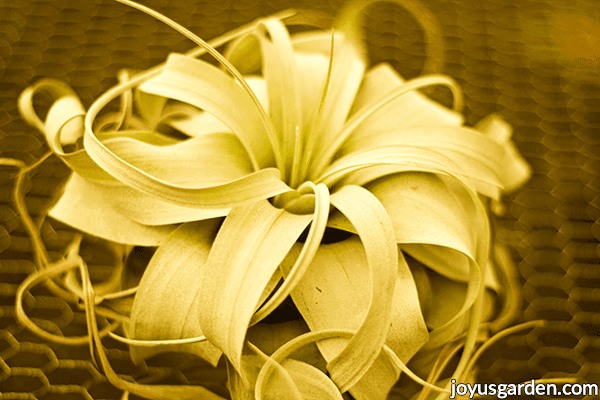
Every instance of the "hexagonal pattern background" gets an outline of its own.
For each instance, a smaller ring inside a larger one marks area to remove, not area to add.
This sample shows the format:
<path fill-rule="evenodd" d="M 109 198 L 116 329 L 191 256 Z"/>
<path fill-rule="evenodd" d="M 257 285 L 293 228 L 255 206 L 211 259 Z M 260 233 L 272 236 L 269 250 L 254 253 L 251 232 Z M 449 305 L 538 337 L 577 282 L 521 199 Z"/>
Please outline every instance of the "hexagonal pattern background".
<path fill-rule="evenodd" d="M 439 23 L 444 40 L 440 71 L 454 77 L 465 91 L 467 120 L 470 125 L 494 111 L 513 125 L 516 145 L 532 166 L 535 174 L 525 188 L 505 200 L 506 213 L 497 225 L 498 237 L 510 246 L 520 272 L 523 320 L 548 319 L 548 326 L 512 336 L 492 347 L 480 363 L 482 381 L 511 383 L 570 374 L 600 384 L 600 78 L 600 10 L 592 0 L 420 0 Z M 64 79 L 77 91 L 86 106 L 115 82 L 119 68 L 144 69 L 159 63 L 171 52 L 189 50 L 191 43 L 154 19 L 110 0 L 0 0 L 0 156 L 20 159 L 30 165 L 48 149 L 40 134 L 20 120 L 15 103 L 21 91 L 41 76 Z M 98 371 L 86 346 L 73 347 L 48 344 L 15 322 L 13 306 L 17 287 L 33 269 L 32 245 L 11 201 L 15 168 L 0 166 L 0 397 L 6 399 L 118 399 L 121 395 Z M 345 0 L 194 0 L 143 0 L 144 4 L 162 12 L 207 40 L 256 18 L 291 7 L 316 9 L 335 16 Z M 418 76 L 426 60 L 423 30 L 408 12 L 388 2 L 370 7 L 365 21 L 371 59 L 390 62 L 406 79 Z M 106 340 L 109 357 L 117 372 L 164 382 L 197 382 L 208 379 L 218 383 L 225 378 L 184 358 L 137 365 L 131 363 L 125 346 Z M 44 287 L 37 287 L 24 299 L 25 311 L 47 331 L 72 335 L 85 335 L 85 319 L 81 310 L 53 297 Z M 36 221 L 46 211 L 69 170 L 52 156 L 37 168 L 25 182 L 27 206 Z M 74 233 L 56 222 L 44 221 L 41 235 L 53 256 L 62 251 Z M 102 254 L 90 242 L 88 263 L 96 277 L 107 273 L 102 266 Z M 440 89 L 431 95 L 448 104 L 449 94 Z"/>

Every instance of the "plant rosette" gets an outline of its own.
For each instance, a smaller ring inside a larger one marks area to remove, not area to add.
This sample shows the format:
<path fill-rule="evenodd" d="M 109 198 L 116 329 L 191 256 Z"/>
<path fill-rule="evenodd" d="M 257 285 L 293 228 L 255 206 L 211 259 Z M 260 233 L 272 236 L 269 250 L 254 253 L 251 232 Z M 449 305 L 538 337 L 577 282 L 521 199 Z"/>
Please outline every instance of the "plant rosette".
<path fill-rule="evenodd" d="M 118 0 L 164 21 L 199 45 L 188 54 L 171 54 L 164 64 L 140 73 L 121 72 L 118 85 L 105 92 L 86 111 L 73 90 L 60 81 L 45 78 L 24 91 L 18 103 L 24 119 L 44 133 L 52 151 L 74 171 L 49 215 L 85 233 L 113 242 L 116 260 L 123 260 L 136 245 L 157 248 L 138 282 L 131 278 L 126 263 L 116 262 L 114 277 L 103 285 L 92 284 L 76 240 L 62 260 L 50 262 L 37 238 L 41 267 L 22 284 L 17 301 L 18 319 L 43 337 L 66 343 L 88 343 L 110 382 L 125 392 L 153 399 L 223 398 L 200 385 L 154 385 L 124 380 L 113 371 L 101 340 L 106 334 L 129 344 L 135 362 L 166 352 L 186 352 L 200 357 L 213 365 L 226 363 L 228 393 L 232 399 L 385 399 L 402 374 L 407 382 L 394 389 L 418 399 L 448 397 L 450 378 L 463 383 L 473 377 L 474 364 L 489 337 L 509 323 L 516 310 L 512 266 L 507 250 L 494 240 L 490 222 L 504 192 L 518 188 L 528 179 L 531 171 L 511 141 L 511 126 L 493 114 L 472 128 L 463 125 L 461 91 L 451 78 L 435 73 L 405 81 L 387 64 L 370 66 L 361 34 L 363 2 L 349 5 L 334 22 L 333 29 L 321 27 L 290 35 L 287 25 L 318 25 L 314 14 L 290 11 L 264 18 L 207 43 L 166 17 L 127 0 Z M 63 339 L 34 325 L 19 304 L 26 289 L 45 280 L 56 292 L 85 306 L 89 336 Z M 451 110 L 418 91 L 432 85 L 447 86 L 455 97 Z M 286 322 L 263 321 L 290 296 L 297 316 Z M 55 99 L 43 122 L 33 108 L 33 97 L 40 92 L 47 92 Z M 397 1 L 412 12 L 430 34 L 432 20 L 416 2 Z M 217 66 L 197 58 L 207 52 L 217 60 Z M 121 100 L 117 111 L 106 111 L 115 99 Z M 426 35 L 431 52 L 436 38 Z"/>

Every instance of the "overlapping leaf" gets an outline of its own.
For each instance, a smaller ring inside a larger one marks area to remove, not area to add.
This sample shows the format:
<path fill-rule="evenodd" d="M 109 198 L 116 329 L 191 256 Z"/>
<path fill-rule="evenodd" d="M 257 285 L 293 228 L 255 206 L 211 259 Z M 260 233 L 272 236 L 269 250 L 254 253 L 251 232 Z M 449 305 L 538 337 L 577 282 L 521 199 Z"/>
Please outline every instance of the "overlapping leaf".
<path fill-rule="evenodd" d="M 427 386 L 404 365 L 419 350 L 428 353 L 466 331 L 463 354 L 455 374 L 463 377 L 488 303 L 483 283 L 497 290 L 498 282 L 488 268 L 490 235 L 486 211 L 478 195 L 483 194 L 498 203 L 502 191 L 522 185 L 530 172 L 510 141 L 510 129 L 494 116 L 482 121 L 475 130 L 463 127 L 463 117 L 415 91 L 431 85 L 445 85 L 453 91 L 456 110 L 461 108 L 460 94 L 455 81 L 442 75 L 424 76 L 405 82 L 386 64 L 369 70 L 359 34 L 361 4 L 351 5 L 334 32 L 322 31 L 290 36 L 282 22 L 268 18 L 243 31 L 228 52 L 229 59 L 245 73 L 257 73 L 260 67 L 263 75 L 244 78 L 229 62 L 193 34 L 163 16 L 153 14 L 199 44 L 219 60 L 227 72 L 189 56 L 172 54 L 164 66 L 136 76 L 121 75 L 120 85 L 100 97 L 86 113 L 72 90 L 54 81 L 43 81 L 23 94 L 20 108 L 28 121 L 46 134 L 51 147 L 75 172 L 51 215 L 84 231 L 117 242 L 160 247 L 146 270 L 135 298 L 128 332 L 135 360 L 169 350 L 192 352 L 214 364 L 223 352 L 227 358 L 232 398 L 245 400 L 290 397 L 340 400 L 346 390 L 359 400 L 383 400 L 402 371 Z M 106 357 L 95 326 L 93 289 L 82 269 L 88 323 L 106 375 L 116 387 L 152 398 L 216 397 L 200 387 L 152 387 L 124 381 L 115 374 Z M 247 337 L 248 329 L 274 310 L 290 293 L 311 332 L 294 331 L 286 344 L 279 340 L 292 331 L 278 330 L 270 346 L 255 346 Z M 315 342 L 327 363 L 328 378 L 315 359 L 289 358 L 295 348 Z M 40 90 L 49 91 L 56 100 L 43 123 L 33 110 L 32 97 Z M 320 244 L 326 224 L 358 234 L 338 243 Z M 123 96 L 120 113 L 97 115 L 115 96 Z M 404 5 L 418 13 L 420 22 L 427 25 L 426 13 L 410 2 Z M 426 265 L 432 273 L 414 263 L 412 273 L 403 253 Z M 160 133 L 164 129 L 176 129 L 184 141 Z M 310 224 L 305 244 L 296 243 Z M 139 116 L 132 113 L 132 92 Z M 225 217 L 219 229 L 215 217 Z M 83 136 L 84 148 L 76 148 Z"/>
<path fill-rule="evenodd" d="M 168 235 L 176 227 L 172 225 L 152 226 L 141 224 L 115 210 L 106 196 L 107 192 L 103 187 L 89 181 L 75 173 L 73 173 L 66 185 L 63 195 L 50 211 L 49 215 L 64 223 L 89 234 L 119 243 L 146 246 L 156 246 L 164 242 Z"/>
<path fill-rule="evenodd" d="M 184 224 L 174 231 L 153 256 L 143 276 L 136 294 L 131 314 L 131 322 L 128 332 L 128 337 L 139 340 L 155 340 L 184 339 L 203 336 L 197 315 L 202 305 L 197 294 L 201 288 L 200 283 L 201 271 L 205 266 L 218 225 L 217 219 Z M 134 360 L 145 358 L 160 352 L 173 351 L 183 351 L 196 354 L 215 365 L 222 353 L 208 341 L 186 344 L 166 344 L 152 346 L 132 345 L 131 353 Z"/>
<path fill-rule="evenodd" d="M 234 208 L 226 219 L 217 236 L 205 268 L 201 272 L 199 299 L 202 306 L 199 311 L 199 319 L 204 333 L 208 339 L 226 354 L 238 372 L 242 373 L 241 358 L 245 335 L 251 319 L 266 286 L 289 250 L 312 219 L 312 214 L 298 215 L 274 207 L 266 200 L 246 207 Z M 235 250 L 230 246 L 235 242 Z"/>
<path fill-rule="evenodd" d="M 366 256 L 358 239 L 321 246 L 310 268 L 291 295 L 313 332 L 328 329 L 349 329 L 358 331 L 357 337 L 349 344 L 347 340 L 329 341 L 319 344 L 323 354 L 330 362 L 329 369 L 344 391 L 344 379 L 348 379 L 351 392 L 384 395 L 397 378 L 394 371 L 385 370 L 379 360 L 374 364 L 387 337 L 389 342 L 402 357 L 409 358 L 426 340 L 427 334 L 422 321 L 415 287 L 405 262 L 399 269 L 391 227 L 381 229 L 380 224 L 386 225 L 385 211 L 364 191 L 358 188 L 347 187 L 332 196 L 332 203 L 346 212 L 359 228 L 367 251 Z M 389 312 L 396 323 L 391 328 L 393 333 L 387 334 L 388 327 L 382 322 L 390 318 Z M 344 371 L 344 363 L 353 364 L 348 373 L 335 370 Z M 398 297 L 394 296 L 394 283 L 399 284 Z M 371 220 L 376 215 L 383 220 L 377 223 Z M 290 268 L 285 262 L 282 266 L 284 273 Z M 369 379 L 359 380 L 366 372 Z M 331 313 L 331 309 L 337 309 L 337 313 Z M 373 364 L 374 371 L 368 371 Z M 359 371 L 351 372 L 356 367 Z M 362 213 L 367 216 L 358 217 Z"/>
<path fill-rule="evenodd" d="M 487 217 L 477 197 L 465 187 L 448 180 L 443 180 L 433 174 L 413 172 L 392 175 L 374 182 L 366 186 L 381 202 L 390 216 L 398 243 L 437 245 L 442 246 L 465 255 L 470 262 L 457 264 L 445 262 L 429 264 L 431 268 L 451 277 L 457 277 L 468 282 L 466 294 L 456 314 L 444 324 L 434 331 L 431 342 L 443 343 L 461 330 L 455 323 L 464 317 L 474 303 L 481 288 L 483 280 L 479 269 L 487 260 L 489 234 L 487 226 Z M 329 224 L 344 229 L 351 229 L 347 222 L 338 216 L 333 216 Z M 455 268 L 463 266 L 460 271 Z"/>
<path fill-rule="evenodd" d="M 270 117 L 278 134 L 279 149 L 276 150 L 282 153 L 282 168 L 283 179 L 289 179 L 294 160 L 295 148 L 299 137 L 296 132 L 303 125 L 299 92 L 300 88 L 297 77 L 295 59 L 288 32 L 284 25 L 279 21 L 266 19 L 263 24 L 264 34 L 257 33 L 262 51 L 263 75 L 267 84 Z"/>
<path fill-rule="evenodd" d="M 401 127 L 405 128 L 416 126 L 461 126 L 465 119 L 458 111 L 451 110 L 432 100 L 418 91 L 411 91 L 382 108 L 373 114 L 358 127 L 353 135 L 357 137 L 375 132 L 383 132 Z M 356 97 L 353 108 L 353 114 L 366 107 L 375 99 L 380 98 L 406 83 L 389 64 L 383 63 L 372 68 L 365 74 L 361 88 Z"/>
<path fill-rule="evenodd" d="M 264 126 L 259 116 L 258 111 L 247 93 L 231 78 L 218 69 L 205 62 L 173 53 L 168 59 L 166 66 L 161 74 L 141 85 L 139 90 L 152 94 L 167 97 L 193 105 L 208 112 L 220 120 L 236 134 L 249 152 L 253 164 L 262 168 L 271 166 L 273 161 L 273 151 Z"/>

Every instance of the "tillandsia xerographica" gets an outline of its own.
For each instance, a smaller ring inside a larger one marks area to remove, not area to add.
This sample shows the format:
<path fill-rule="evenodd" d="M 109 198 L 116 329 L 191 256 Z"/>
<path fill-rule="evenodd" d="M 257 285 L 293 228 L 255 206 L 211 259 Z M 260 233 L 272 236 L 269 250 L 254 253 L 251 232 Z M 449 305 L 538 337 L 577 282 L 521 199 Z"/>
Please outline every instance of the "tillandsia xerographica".
<path fill-rule="evenodd" d="M 118 0 L 162 20 L 199 45 L 188 54 L 171 54 L 164 64 L 143 72 L 119 74 L 120 83 L 99 97 L 86 112 L 74 91 L 58 80 L 41 80 L 23 92 L 18 104 L 24 119 L 44 133 L 51 148 L 73 171 L 63 193 L 48 215 L 84 232 L 117 244 L 124 256 L 135 246 L 158 247 L 139 281 L 129 286 L 121 278 L 101 287 L 92 284 L 75 240 L 63 259 L 51 263 L 39 243 L 41 268 L 22 284 L 17 301 L 17 316 L 30 328 L 51 340 L 61 340 L 31 323 L 20 304 L 24 291 L 48 278 L 57 293 L 83 300 L 90 338 L 62 338 L 65 343 L 88 341 L 109 381 L 125 392 L 155 399 L 223 398 L 198 385 L 149 385 L 122 379 L 113 371 L 100 339 L 107 334 L 129 344 L 134 361 L 168 351 L 190 352 L 214 365 L 225 359 L 228 375 L 227 390 L 232 399 L 385 399 L 402 373 L 412 381 L 399 389 L 403 396 L 448 398 L 450 380 L 470 381 L 479 344 L 508 323 L 515 309 L 510 282 L 512 264 L 506 250 L 492 238 L 490 219 L 504 192 L 516 189 L 527 180 L 531 172 L 511 141 L 511 127 L 494 114 L 471 128 L 463 124 L 460 89 L 450 77 L 433 74 L 405 81 L 388 64 L 369 65 L 361 33 L 362 8 L 373 1 L 351 3 L 329 27 L 289 34 L 287 24 L 312 25 L 311 13 L 285 12 L 257 21 L 207 43 L 166 17 L 127 0 Z M 454 95 L 454 109 L 447 108 L 418 91 L 432 85 L 446 85 Z M 274 324 L 263 321 L 291 295 L 298 319 Z M 33 97 L 42 90 L 55 100 L 43 122 L 33 109 Z M 101 303 L 132 295 L 134 301 L 110 310 Z M 106 113 L 106 105 L 120 97 L 120 110 Z M 206 52 L 215 57 L 217 66 L 197 58 Z M 116 276 L 128 273 L 122 263 L 115 267 Z M 99 327 L 97 314 L 111 323 Z M 396 1 L 414 11 L 413 2 Z"/>

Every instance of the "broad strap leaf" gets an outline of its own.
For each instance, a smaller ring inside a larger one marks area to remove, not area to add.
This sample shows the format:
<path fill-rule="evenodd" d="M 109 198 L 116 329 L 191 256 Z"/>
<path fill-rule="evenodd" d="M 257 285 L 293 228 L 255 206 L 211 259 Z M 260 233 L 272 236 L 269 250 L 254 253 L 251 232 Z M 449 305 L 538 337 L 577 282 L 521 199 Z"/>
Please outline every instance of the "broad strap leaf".
<path fill-rule="evenodd" d="M 370 183 L 365 187 L 377 197 L 387 211 L 394 227 L 396 241 L 400 244 L 427 244 L 447 247 L 464 254 L 474 260 L 477 258 L 477 248 L 479 241 L 488 239 L 476 237 L 481 230 L 472 223 L 477 220 L 478 209 L 471 196 L 467 190 L 449 178 L 443 179 L 434 174 L 419 172 L 407 172 L 388 176 Z M 456 263 L 451 270 L 438 272 L 451 278 L 458 279 L 464 279 L 468 274 L 468 264 Z M 466 266 L 467 270 L 457 269 Z"/>
<path fill-rule="evenodd" d="M 98 324 L 96 319 L 95 300 L 95 296 L 90 278 L 86 268 L 80 268 L 83 282 L 84 302 L 86 313 L 86 320 L 90 337 L 90 344 L 93 355 L 95 346 L 104 373 L 110 383 L 117 388 L 152 400 L 189 400 L 201 398 L 208 400 L 223 400 L 222 397 L 201 386 L 191 385 L 154 385 L 142 384 L 125 380 L 115 373 L 106 354 L 98 328 Z"/>
<path fill-rule="evenodd" d="M 166 340 L 198 337 L 203 335 L 198 319 L 199 310 L 202 306 L 197 295 L 199 290 L 201 270 L 206 267 L 206 262 L 217 230 L 219 219 L 187 223 L 174 230 L 169 237 L 159 248 L 152 258 L 142 277 L 134 301 L 131 316 L 131 323 L 128 336 L 133 339 L 154 340 Z M 149 357 L 157 353 L 169 351 L 182 351 L 195 354 L 215 365 L 222 353 L 208 341 L 198 343 L 172 345 L 167 342 L 160 346 L 131 346 L 131 353 L 134 361 Z"/>
<path fill-rule="evenodd" d="M 343 340 L 332 347 L 324 343 L 321 348 L 325 357 L 331 363 L 328 367 L 335 381 L 345 391 L 354 384 L 371 365 L 379 353 L 386 336 L 398 262 L 395 244 L 391 227 L 388 231 L 375 221 L 380 221 L 364 209 L 371 211 L 373 204 L 364 199 L 363 189 L 344 189 L 341 195 L 332 195 L 332 204 L 338 206 L 354 217 L 353 220 L 362 228 L 369 224 L 371 231 L 366 233 L 378 238 L 376 245 L 367 238 L 368 266 L 362 265 L 369 277 L 369 268 L 373 269 L 370 274 L 372 285 L 363 291 L 353 287 L 357 282 L 343 284 L 349 279 L 362 279 L 356 274 L 345 274 L 344 268 L 360 268 L 356 252 L 338 250 L 330 257 L 324 256 L 341 245 L 322 245 L 309 270 L 291 295 L 312 331 L 339 328 L 358 330 L 354 341 Z M 382 243 L 380 239 L 388 232 L 391 236 L 390 248 L 386 240 Z M 360 208 L 365 217 L 361 222 L 354 214 Z M 343 285 L 359 298 L 349 294 L 338 286 Z M 289 270 L 289 266 L 286 262 L 282 266 L 285 275 Z M 347 266 L 345 261 L 340 266 L 340 260 L 352 260 Z M 370 296 L 362 302 L 358 300 L 366 295 Z M 350 197 L 355 199 L 355 206 L 351 205 Z M 324 278 L 332 273 L 335 279 Z M 348 308 L 348 314 L 339 312 Z M 363 275 L 361 285 L 366 283 Z M 346 304 L 344 300 L 349 300 L 351 304 Z M 332 314 L 331 309 L 339 310 Z M 356 367 L 360 371 L 351 371 Z"/>
<path fill-rule="evenodd" d="M 155 145 L 131 138 L 122 138 L 107 140 L 104 144 L 112 153 L 133 167 L 155 177 L 159 180 L 186 187 L 206 187 L 221 184 L 241 178 L 252 173 L 252 167 L 243 147 L 235 135 L 228 133 L 213 133 L 196 137 L 169 145 Z"/>
<path fill-rule="evenodd" d="M 229 77 L 222 71 L 203 61 L 177 54 L 171 54 L 166 63 L 164 70 L 157 76 L 145 82 L 138 89 L 151 94 L 162 96 L 191 104 L 212 114 L 230 128 L 239 138 L 246 148 L 254 165 L 259 168 L 272 167 L 274 158 L 273 151 L 266 129 L 256 108 L 250 97 L 235 80 Z"/>
<path fill-rule="evenodd" d="M 340 156 L 369 149 L 382 148 L 390 146 L 417 146 L 432 150 L 451 158 L 462 170 L 469 173 L 468 178 L 477 191 L 487 196 L 497 200 L 502 190 L 504 183 L 501 177 L 505 174 L 504 170 L 505 166 L 506 149 L 497 142 L 480 132 L 470 128 L 447 126 L 431 126 L 410 127 L 399 129 L 395 127 L 388 131 L 369 130 L 367 134 L 360 136 L 351 136 L 347 143 L 341 148 Z M 477 171 L 475 175 L 472 171 Z"/>
<path fill-rule="evenodd" d="M 159 198 L 126 186 L 120 186 L 96 185 L 103 193 L 103 197 L 116 211 L 141 224 L 146 225 L 164 225 L 201 220 L 225 216 L 229 213 L 230 207 L 218 208 L 220 207 L 208 208 L 193 208 L 166 201 Z"/>
<path fill-rule="evenodd" d="M 91 182 L 74 172 L 69 179 L 62 195 L 58 201 L 49 211 L 50 216 L 62 222 L 86 233 L 119 243 L 144 246 L 156 246 L 164 242 L 175 226 L 173 225 L 147 226 L 135 221 L 125 214 L 120 213 L 112 206 L 105 187 Z"/>
<path fill-rule="evenodd" d="M 345 122 L 342 128 L 331 141 L 321 148 L 319 154 L 316 156 L 313 175 L 317 175 L 321 173 L 331 161 L 344 143 L 351 137 L 356 129 L 364 124 L 368 127 L 372 116 L 382 109 L 393 106 L 399 99 L 415 90 L 434 85 L 444 85 L 450 88 L 454 95 L 456 103 L 460 100 L 460 90 L 455 81 L 444 75 L 432 75 L 415 78 L 405 84 L 398 87 L 369 104 L 361 109 Z"/>
<path fill-rule="evenodd" d="M 265 289 L 279 265 L 302 232 L 312 220 L 312 215 L 296 215 L 273 206 L 265 200 L 246 206 L 233 208 L 219 231 L 205 267 L 201 270 L 198 296 L 199 300 L 199 321 L 205 336 L 226 355 L 237 371 L 245 380 L 241 366 L 241 360 L 244 341 L 249 324 Z"/>
<path fill-rule="evenodd" d="M 523 157 L 519 153 L 514 143 L 511 139 L 512 133 L 512 127 L 497 114 L 491 114 L 486 117 L 477 123 L 475 127 L 502 146 L 505 150 L 505 156 L 503 160 L 503 167 L 500 176 L 504 187 L 506 191 L 511 191 L 521 186 L 530 178 L 532 171 L 531 167 Z"/>
<path fill-rule="evenodd" d="M 464 299 L 460 299 L 457 313 L 431 333 L 432 342 L 441 341 L 442 336 L 448 339 L 460 331 L 456 322 L 465 316 L 483 287 L 485 268 L 488 258 L 490 234 L 487 215 L 478 197 L 458 180 L 447 177 L 443 179 L 433 174 L 417 173 L 404 173 L 390 176 L 371 183 L 367 187 L 383 204 L 393 221 L 396 238 L 402 250 L 404 244 L 409 244 L 407 252 L 444 276 L 467 283 Z M 430 257 L 425 248 L 431 248 L 435 251 L 437 245 L 463 255 L 462 262 L 451 263 L 443 259 L 441 263 Z M 422 244 L 416 250 L 413 244 Z"/>
<path fill-rule="evenodd" d="M 428 266 L 445 276 L 467 282 L 467 290 L 458 312 L 444 324 L 433 331 L 428 346 L 440 345 L 461 331 L 456 322 L 462 319 L 472 307 L 483 284 L 480 268 L 487 262 L 489 247 L 489 227 L 486 213 L 477 195 L 459 180 L 448 176 L 441 178 L 434 174 L 419 172 L 406 172 L 388 176 L 372 182 L 366 186 L 381 202 L 387 211 L 393 223 L 396 239 L 402 250 L 404 245 L 408 243 L 407 252 L 424 262 L 429 261 Z M 425 245 L 443 246 L 465 257 L 467 262 L 454 263 L 448 262 L 431 262 L 436 260 L 427 253 Z M 330 220 L 330 226 L 351 230 L 348 223 L 338 214 L 334 214 Z M 418 243 L 422 247 L 414 247 Z"/>
<path fill-rule="evenodd" d="M 448 247 L 435 245 L 423 244 L 401 244 L 402 251 L 427 266 L 434 271 L 448 278 L 461 282 L 468 282 L 468 272 L 472 259 L 465 254 Z M 489 259 L 484 278 L 485 286 L 499 293 L 503 290 L 503 286 L 499 281 L 497 276 L 499 272 L 493 266 Z"/>
<path fill-rule="evenodd" d="M 447 152 L 416 145 L 390 145 L 390 146 L 358 151 L 340 158 L 327 169 L 320 177 L 318 181 L 324 183 L 329 186 L 342 184 L 364 185 L 379 178 L 399 172 L 430 172 L 441 176 L 453 176 L 458 179 L 469 188 L 492 198 L 499 198 L 501 187 L 496 174 L 484 169 L 472 169 L 461 159 L 455 160 L 453 155 Z"/>
<path fill-rule="evenodd" d="M 363 246 L 357 236 L 342 242 L 321 246 L 310 268 L 292 294 L 294 301 L 313 332 L 331 329 L 348 329 L 356 331 L 364 318 L 370 303 L 370 278 L 369 268 Z M 403 265 L 399 270 L 396 279 L 390 319 L 391 323 L 386 339 L 386 343 L 405 363 L 427 341 L 428 335 L 421 313 L 415 284 L 411 276 L 406 275 L 407 266 Z M 356 399 L 385 399 L 390 388 L 398 378 L 399 371 L 394 368 L 384 354 L 380 353 L 377 358 L 363 376 L 350 390 Z M 326 358 L 330 360 L 342 351 L 348 343 L 348 339 L 340 338 L 321 342 L 319 346 Z M 284 271 L 289 268 L 287 259 L 282 265 Z M 397 264 L 405 263 L 401 254 Z"/>
<path fill-rule="evenodd" d="M 385 131 L 399 128 L 406 128 L 414 126 L 428 126 L 432 125 L 441 126 L 461 126 L 465 119 L 460 113 L 450 109 L 432 100 L 418 91 L 412 91 L 398 98 L 372 115 L 356 129 L 353 135 L 360 136 L 368 134 L 373 130 L 378 131 Z M 357 112 L 373 103 L 383 96 L 406 83 L 398 73 L 388 63 L 380 63 L 366 72 L 361 88 L 356 97 L 352 114 Z"/>
<path fill-rule="evenodd" d="M 451 319 L 458 313 L 464 302 L 468 289 L 468 283 L 453 280 L 439 274 L 431 270 L 426 269 L 424 265 L 412 259 L 409 264 L 417 285 L 421 306 L 425 320 L 429 329 L 433 330 L 442 326 Z M 483 320 L 487 321 L 493 310 L 495 296 L 491 290 L 486 290 L 485 295 L 486 299 L 485 303 L 486 309 Z M 454 323 L 459 326 L 458 331 L 463 332 L 467 321 L 464 316 L 461 320 Z"/>
<path fill-rule="evenodd" d="M 356 229 L 364 247 L 370 272 L 371 296 L 369 308 L 356 334 L 340 354 L 336 355 L 335 359 L 329 361 L 328 368 L 334 380 L 344 392 L 356 383 L 377 357 L 383 346 L 388 332 L 396 277 L 399 272 L 398 254 L 393 232 L 393 227 L 385 210 L 379 201 L 365 189 L 357 186 L 347 186 L 332 195 L 331 203 L 345 215 Z M 420 309 L 410 310 L 420 316 Z M 410 274 L 407 267 L 401 273 Z"/>
<path fill-rule="evenodd" d="M 201 208 L 227 208 L 237 205 L 268 198 L 291 190 L 286 184 L 281 181 L 279 171 L 274 168 L 266 168 L 234 180 L 209 186 L 202 184 L 193 187 L 180 185 L 165 181 L 132 165 L 117 155 L 94 135 L 90 128 L 95 114 L 90 111 L 86 117 L 85 146 L 88 153 L 97 164 L 112 176 L 132 188 L 176 204 Z M 106 99 L 102 97 L 94 107 L 95 113 Z"/>
<path fill-rule="evenodd" d="M 161 119 L 157 121 L 157 125 L 165 124 L 174 128 L 188 136 L 193 137 L 207 134 L 228 132 L 227 133 L 233 132 L 227 125 L 213 115 L 205 111 L 199 110 L 198 108 L 186 103 L 174 103 L 166 106 Z M 264 109 L 268 112 L 268 96 L 266 82 L 262 77 L 256 76 L 244 76 L 245 81 L 257 97 Z M 139 92 L 150 97 L 154 96 L 143 92 Z"/>
<path fill-rule="evenodd" d="M 159 179 L 133 166 L 117 156 L 86 129 L 86 148 L 91 157 L 109 174 L 125 184 L 135 189 L 173 203 L 186 206 L 202 208 L 226 208 L 268 198 L 289 191 L 289 187 L 281 181 L 279 171 L 273 168 L 269 168 L 257 171 L 236 180 L 211 186 L 191 187 L 173 184 Z"/>
<path fill-rule="evenodd" d="M 308 133 L 309 129 L 314 126 L 315 120 L 318 116 L 319 106 L 322 99 L 325 84 L 329 66 L 329 60 L 327 56 L 322 54 L 315 54 L 296 51 L 294 55 L 296 60 L 298 79 L 302 84 L 302 90 L 300 90 L 301 109 L 304 126 L 301 127 L 305 133 Z M 328 37 L 328 46 L 330 46 L 331 34 Z"/>
<path fill-rule="evenodd" d="M 316 254 L 325 230 L 330 208 L 330 198 L 328 189 L 322 184 L 316 185 L 309 183 L 299 187 L 299 193 L 303 193 L 306 190 L 312 190 L 315 194 L 310 196 L 306 195 L 299 197 L 300 202 L 308 197 L 313 202 L 309 205 L 314 211 L 314 216 L 304 245 L 290 268 L 286 270 L 286 276 L 284 281 L 280 287 L 275 291 L 269 300 L 263 304 L 253 317 L 252 323 L 255 323 L 271 312 L 289 296 L 295 287 L 302 279 L 309 267 Z M 291 206 L 291 201 L 287 206 Z"/>
<path fill-rule="evenodd" d="M 363 151 L 351 153 L 339 159 L 328 167 L 319 177 L 318 182 L 324 183 L 329 187 L 339 184 L 341 180 L 343 184 L 363 185 L 378 178 L 397 172 L 417 171 L 438 173 L 444 175 L 464 172 L 453 160 L 438 152 L 417 146 L 392 146 L 394 147 L 369 149 Z"/>

